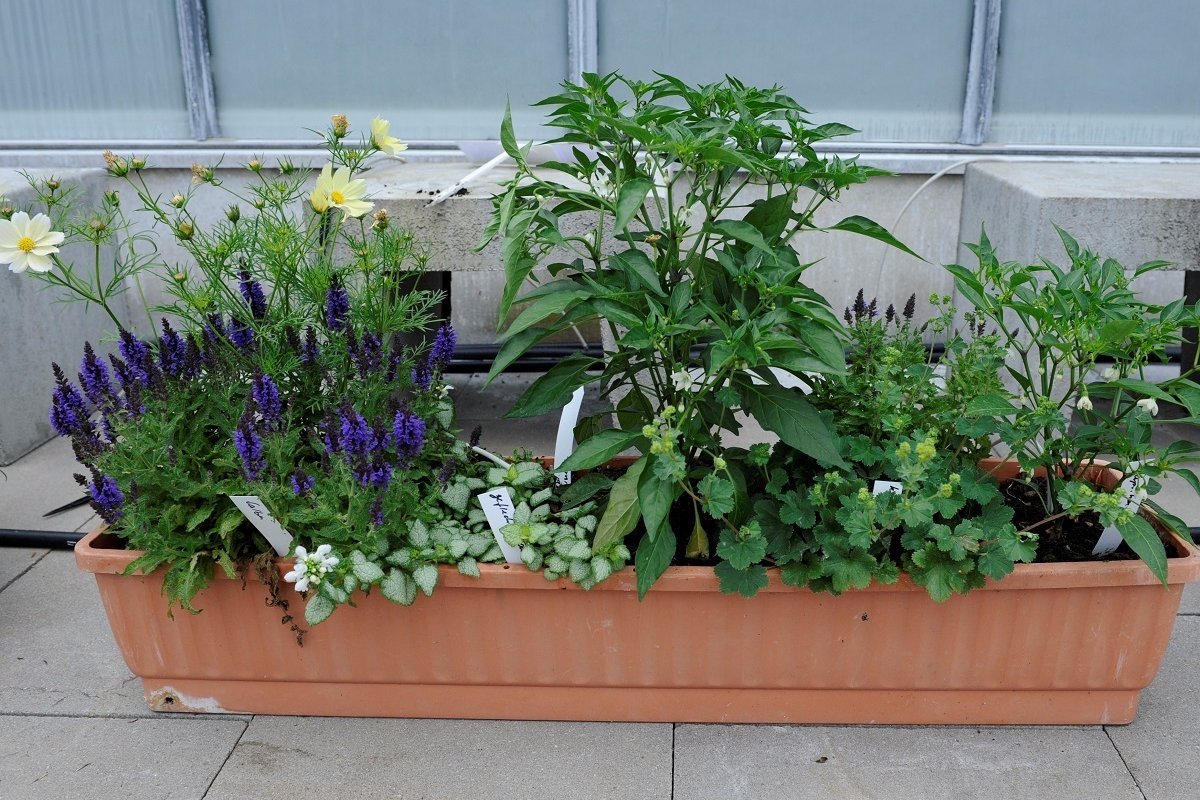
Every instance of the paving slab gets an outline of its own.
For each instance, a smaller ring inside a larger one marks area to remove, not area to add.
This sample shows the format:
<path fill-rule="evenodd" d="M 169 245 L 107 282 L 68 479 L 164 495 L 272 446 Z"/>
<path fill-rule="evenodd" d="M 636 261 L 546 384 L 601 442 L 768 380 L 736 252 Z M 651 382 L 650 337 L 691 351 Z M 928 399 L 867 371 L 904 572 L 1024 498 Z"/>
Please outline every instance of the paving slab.
<path fill-rule="evenodd" d="M 1200 615 L 1200 584 L 1191 584 L 1185 587 L 1179 611 L 1180 614 L 1195 615 Z"/>
<path fill-rule="evenodd" d="M 48 551 L 44 549 L 9 547 L 0 546 L 0 592 L 19 576 L 34 565 L 38 559 L 45 555 Z"/>
<path fill-rule="evenodd" d="M 247 723 L 236 720 L 105 719 L 52 717 L 0 717 L 0 797 L 16 800 L 94 800 L 113 797 L 125 800 L 201 800 Z"/>
<path fill-rule="evenodd" d="M 515 722 L 480 722 L 456 720 L 407 720 L 264 717 L 255 717 L 207 795 L 207 800 L 277 800 L 346 796 L 362 800 L 385 798 L 464 800 L 563 798 L 665 800 L 671 796 L 672 727 L 663 725 Z"/>
<path fill-rule="evenodd" d="M 1162 668 L 1153 685 L 1143 692 L 1137 720 L 1126 726 L 1110 726 L 1107 731 L 1138 783 L 1147 800 L 1176 800 L 1196 797 L 1200 790 L 1200 703 L 1197 688 L 1197 666 L 1200 662 L 1200 617 L 1179 617 Z"/>
<path fill-rule="evenodd" d="M 0 477 L 0 528 L 71 531 L 77 530 L 88 522 L 93 516 L 91 509 L 85 506 L 48 518 L 41 516 L 46 512 L 81 496 L 82 490 L 72 477 L 74 473 L 84 471 L 76 461 L 68 439 L 57 437 L 2 469 L 7 477 Z"/>
<path fill-rule="evenodd" d="M 676 730 L 674 800 L 735 800 L 862 800 L 882 798 L 919 798 L 923 800 L 1012 800 L 1055 800 L 1086 797 L 1090 800 L 1142 800 L 1137 788 L 1102 728 L 989 728 L 817 727 L 682 725 Z"/>
<path fill-rule="evenodd" d="M 72 552 L 52 551 L 0 594 L 0 713 L 106 716 L 150 716 L 140 683 L 127 669 L 113 640 L 92 575 L 77 570 Z"/>

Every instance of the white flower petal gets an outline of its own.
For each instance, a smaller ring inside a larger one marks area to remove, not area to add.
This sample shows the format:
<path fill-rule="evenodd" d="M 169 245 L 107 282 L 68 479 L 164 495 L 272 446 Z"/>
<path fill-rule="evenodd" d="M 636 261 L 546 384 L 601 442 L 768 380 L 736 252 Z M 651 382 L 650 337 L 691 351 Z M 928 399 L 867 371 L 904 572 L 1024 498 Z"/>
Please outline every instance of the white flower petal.
<path fill-rule="evenodd" d="M 20 235 L 16 227 L 10 220 L 0 219 L 0 247 L 16 248 Z"/>
<path fill-rule="evenodd" d="M 28 268 L 36 272 L 42 273 L 50 271 L 53 267 L 53 261 L 47 256 L 38 254 L 34 252 L 26 254 L 26 259 Z"/>
<path fill-rule="evenodd" d="M 39 213 L 31 219 L 25 229 L 25 234 L 35 240 L 39 240 L 50 232 L 52 225 L 50 218 L 43 213 Z"/>

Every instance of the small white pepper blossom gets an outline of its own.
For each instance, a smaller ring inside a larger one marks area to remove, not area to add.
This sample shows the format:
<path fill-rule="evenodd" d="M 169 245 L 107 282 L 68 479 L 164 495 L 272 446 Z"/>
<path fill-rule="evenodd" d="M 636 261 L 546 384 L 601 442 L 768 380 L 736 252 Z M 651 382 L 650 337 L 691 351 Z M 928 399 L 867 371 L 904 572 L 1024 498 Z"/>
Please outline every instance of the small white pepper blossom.
<path fill-rule="evenodd" d="M 340 559 L 332 554 L 332 547 L 327 544 L 322 544 L 310 555 L 303 546 L 297 545 L 294 552 L 295 568 L 284 575 L 284 580 L 295 584 L 297 592 L 304 592 L 318 587 L 327 573 L 340 562 Z"/>
<path fill-rule="evenodd" d="M 672 373 L 671 377 L 675 390 L 682 392 L 693 391 L 696 386 L 697 381 L 691 371 L 683 368 L 681 368 Z"/>
<path fill-rule="evenodd" d="M 1101 373 L 1102 379 L 1109 382 L 1114 381 L 1120 378 L 1120 373 L 1116 366 L 1114 365 L 1105 368 Z"/>
<path fill-rule="evenodd" d="M 1151 417 L 1157 415 L 1159 408 L 1157 402 L 1152 398 L 1145 398 L 1137 401 L 1137 406 L 1148 413 Z"/>
<path fill-rule="evenodd" d="M 1093 404 L 1088 395 L 1085 394 L 1080 397 L 1076 403 L 1076 408 L 1081 411 L 1089 411 L 1093 410 Z"/>

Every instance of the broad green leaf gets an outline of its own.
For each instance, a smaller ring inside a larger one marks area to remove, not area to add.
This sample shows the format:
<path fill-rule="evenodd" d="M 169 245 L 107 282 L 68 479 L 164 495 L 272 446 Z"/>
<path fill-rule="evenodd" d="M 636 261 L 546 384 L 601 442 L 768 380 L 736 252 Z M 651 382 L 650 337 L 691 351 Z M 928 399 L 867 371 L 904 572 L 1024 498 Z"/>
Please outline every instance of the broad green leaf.
<path fill-rule="evenodd" d="M 973 398 L 968 404 L 966 411 L 967 417 L 1004 417 L 1013 415 L 1018 410 L 1011 401 L 1000 395 L 992 394 Z"/>
<path fill-rule="evenodd" d="M 574 304 L 590 295 L 589 291 L 575 288 L 561 291 L 539 297 L 524 309 L 510 324 L 501 338 L 506 340 L 521 333 L 551 316 L 561 314 Z"/>
<path fill-rule="evenodd" d="M 324 621 L 333 613 L 335 606 L 332 600 L 322 594 L 316 594 L 308 600 L 305 609 L 305 620 L 308 625 L 314 626 Z"/>
<path fill-rule="evenodd" d="M 614 429 L 607 429 L 600 432 L 579 444 L 574 452 L 561 464 L 556 467 L 556 471 L 572 471 L 592 468 L 602 465 L 633 445 L 642 435 L 640 431 L 625 431 Z"/>
<path fill-rule="evenodd" d="M 592 547 L 595 552 L 604 552 L 612 545 L 621 542 L 634 528 L 641 515 L 641 511 L 638 505 L 638 483 L 643 470 L 647 463 L 647 457 L 642 457 L 632 464 L 624 474 L 615 481 L 610 491 L 608 503 L 597 527 Z"/>
<path fill-rule="evenodd" d="M 1122 342 L 1139 327 L 1141 321 L 1134 319 L 1129 319 L 1125 320 L 1114 320 L 1107 323 L 1101 328 L 1100 336 L 1106 342 L 1116 344 Z"/>
<path fill-rule="evenodd" d="M 635 558 L 636 581 L 639 599 L 643 599 L 649 589 L 670 565 L 676 550 L 676 541 L 674 533 L 668 528 L 653 540 L 649 536 L 643 537 L 638 547 Z"/>
<path fill-rule="evenodd" d="M 432 564 L 423 564 L 414 570 L 412 576 L 413 580 L 426 596 L 430 596 L 434 589 L 438 580 L 438 567 Z"/>
<path fill-rule="evenodd" d="M 744 570 L 737 569 L 729 561 L 722 561 L 715 566 L 714 571 L 719 579 L 720 591 L 726 594 L 739 594 L 745 597 L 752 597 L 768 585 L 769 581 L 766 570 L 763 566 L 759 565 L 752 566 Z"/>
<path fill-rule="evenodd" d="M 550 333 L 547 329 L 529 328 L 516 335 L 506 339 L 501 346 L 494 359 L 486 380 L 484 384 L 485 388 L 509 366 L 528 351 L 535 344 Z"/>
<path fill-rule="evenodd" d="M 570 399 L 576 388 L 591 381 L 587 371 L 597 363 L 597 359 L 580 354 L 576 354 L 563 359 L 539 378 L 526 390 L 509 411 L 505 414 L 505 418 L 521 418 L 537 416 L 562 408 Z"/>
<path fill-rule="evenodd" d="M 774 241 L 780 236 L 793 216 L 794 195 L 789 192 L 777 195 L 768 200 L 758 201 L 745 215 L 744 220 L 758 230 L 766 241 Z"/>
<path fill-rule="evenodd" d="M 625 182 L 621 185 L 616 202 L 616 211 L 614 221 L 614 229 L 618 234 L 625 229 L 641 207 L 647 195 L 653 189 L 654 183 L 646 178 L 638 177 Z"/>
<path fill-rule="evenodd" d="M 720 220 L 710 226 L 711 230 L 749 245 L 775 259 L 775 252 L 766 241 L 760 231 L 751 224 L 742 220 Z"/>
<path fill-rule="evenodd" d="M 504 115 L 502 121 L 500 135 L 500 140 L 503 150 L 512 158 L 520 164 L 522 157 L 521 152 L 516 140 L 514 130 L 511 112 L 511 107 L 509 102 L 506 98 L 506 103 Z"/>
<path fill-rule="evenodd" d="M 351 569 L 355 577 L 364 585 L 370 585 L 382 579 L 384 574 L 382 569 L 376 564 L 369 561 L 362 552 L 355 550 L 350 553 L 350 557 Z"/>
<path fill-rule="evenodd" d="M 820 416 L 799 390 L 769 385 L 757 386 L 746 384 L 741 387 L 746 410 L 765 428 L 779 435 L 784 443 L 812 457 L 823 464 L 835 466 L 845 466 L 836 446 L 830 426 Z"/>
<path fill-rule="evenodd" d="M 659 296 L 666 296 L 654 264 L 646 254 L 636 248 L 610 255 L 609 261 L 610 266 L 634 277 L 635 283 Z"/>
<path fill-rule="evenodd" d="M 405 606 L 411 605 L 415 601 L 417 586 L 414 580 L 405 572 L 399 569 L 392 569 L 382 582 L 380 588 L 382 593 L 387 599 Z"/>
<path fill-rule="evenodd" d="M 1130 547 L 1146 564 L 1151 571 L 1163 584 L 1167 586 L 1168 570 L 1166 549 L 1157 532 L 1149 522 L 1141 516 L 1132 515 L 1126 523 L 1117 525 L 1122 537 Z"/>
<path fill-rule="evenodd" d="M 727 561 L 737 570 L 744 570 L 755 564 L 759 563 L 766 556 L 767 544 L 766 538 L 760 535 L 744 538 L 740 538 L 732 531 L 727 528 L 721 531 L 716 554 Z"/>
<path fill-rule="evenodd" d="M 926 260 L 897 239 L 881 225 L 863 216 L 854 215 L 844 219 L 826 230 L 840 230 L 854 233 L 878 240 L 924 261 Z"/>
<path fill-rule="evenodd" d="M 674 481 L 665 480 L 658 476 L 654 469 L 643 469 L 638 483 L 637 494 L 648 537 L 655 538 L 661 535 L 663 530 L 670 527 L 669 516 L 672 505 L 681 490 Z M 649 456 L 655 460 L 658 456 Z"/>
<path fill-rule="evenodd" d="M 613 480 L 599 473 L 592 472 L 577 479 L 561 493 L 562 510 L 571 509 L 591 499 L 594 495 L 611 487 Z"/>

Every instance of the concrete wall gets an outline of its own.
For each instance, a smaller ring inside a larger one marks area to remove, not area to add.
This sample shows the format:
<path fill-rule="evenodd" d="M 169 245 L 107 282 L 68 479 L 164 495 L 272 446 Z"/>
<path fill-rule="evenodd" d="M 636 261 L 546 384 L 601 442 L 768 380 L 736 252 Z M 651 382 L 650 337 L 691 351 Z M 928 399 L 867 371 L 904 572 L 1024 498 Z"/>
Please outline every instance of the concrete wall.
<path fill-rule="evenodd" d="M 59 303 L 61 290 L 48 287 L 29 273 L 17 274 L 0 266 L 0 466 L 7 465 L 54 436 L 47 417 L 54 385 L 50 362 L 58 362 L 72 378 L 78 368 L 85 339 L 97 343 L 113 329 L 110 319 L 98 309 L 86 310 L 82 303 Z M 74 190 L 79 203 L 89 206 L 101 202 L 102 187 L 97 170 L 54 171 L 64 190 Z M 0 170 L 0 181 L 9 204 L 19 210 L 33 204 L 38 198 L 22 176 L 13 170 Z M 90 244 L 64 246 L 60 256 L 66 261 L 93 264 L 94 250 Z M 106 247 L 101 258 L 102 265 L 111 265 L 112 252 Z M 50 178 L 50 171 L 37 171 L 33 177 Z"/>

